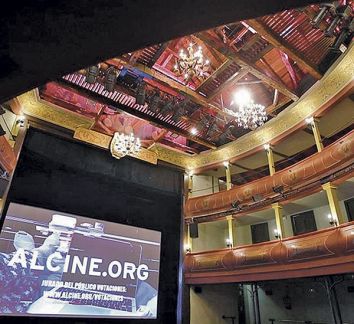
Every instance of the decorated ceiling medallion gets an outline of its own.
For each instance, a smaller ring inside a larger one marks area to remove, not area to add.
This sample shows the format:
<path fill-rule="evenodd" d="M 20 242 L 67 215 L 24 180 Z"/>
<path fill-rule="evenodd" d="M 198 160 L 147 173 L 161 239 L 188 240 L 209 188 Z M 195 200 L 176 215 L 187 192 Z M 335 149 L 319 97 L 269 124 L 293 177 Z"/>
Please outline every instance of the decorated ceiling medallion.
<path fill-rule="evenodd" d="M 231 102 L 231 106 L 236 108 L 235 110 L 225 109 L 227 113 L 235 117 L 235 119 L 238 125 L 246 129 L 254 129 L 264 124 L 268 119 L 265 106 L 255 103 L 252 98 L 250 94 L 247 90 L 243 89 L 234 94 L 234 101 Z"/>
<path fill-rule="evenodd" d="M 182 49 L 180 50 L 179 57 L 176 61 L 174 67 L 174 71 L 178 76 L 182 75 L 186 82 L 190 81 L 193 77 L 197 77 L 199 79 L 203 79 L 207 77 L 207 73 L 210 68 L 210 62 L 208 59 L 204 60 L 203 54 L 201 45 L 200 47 L 199 45 L 196 51 L 193 44 L 194 43 L 190 43 L 188 47 L 186 52 Z"/>
<path fill-rule="evenodd" d="M 136 155 L 140 152 L 141 148 L 141 143 L 139 138 L 134 137 L 134 134 L 127 135 L 123 133 L 116 132 L 113 137 L 110 145 L 110 149 L 112 156 L 118 159 L 119 159 L 127 155 L 132 156 Z"/>

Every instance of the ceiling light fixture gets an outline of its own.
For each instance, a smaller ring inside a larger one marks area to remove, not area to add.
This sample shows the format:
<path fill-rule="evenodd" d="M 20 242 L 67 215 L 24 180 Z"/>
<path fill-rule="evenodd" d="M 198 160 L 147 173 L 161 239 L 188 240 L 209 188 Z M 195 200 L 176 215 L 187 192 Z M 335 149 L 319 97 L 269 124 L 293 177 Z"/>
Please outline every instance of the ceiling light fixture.
<path fill-rule="evenodd" d="M 187 54 L 182 48 L 180 51 L 179 56 L 174 66 L 174 72 L 178 75 L 183 75 L 185 81 L 187 82 L 193 78 L 193 77 L 197 77 L 199 79 L 204 79 L 207 75 L 207 73 L 210 67 L 210 62 L 208 59 L 204 60 L 203 54 L 201 45 L 195 52 L 193 43 L 190 43 L 187 49 Z"/>
<path fill-rule="evenodd" d="M 138 154 L 140 152 L 141 148 L 141 143 L 139 138 L 134 137 L 134 134 L 132 133 L 129 135 L 123 134 L 125 133 L 120 133 L 116 132 L 113 137 L 112 141 L 111 142 L 110 148 L 112 156 L 118 159 L 119 159 L 127 155 L 133 156 Z"/>
<path fill-rule="evenodd" d="M 225 109 L 227 113 L 228 113 L 235 117 L 235 119 L 238 125 L 246 129 L 254 129 L 264 124 L 267 119 L 268 119 L 266 111 L 265 106 L 258 104 L 254 103 L 250 93 L 246 89 L 242 89 L 234 94 L 234 99 L 231 103 L 231 106 L 237 106 L 236 111 L 229 109 Z"/>
<path fill-rule="evenodd" d="M 198 132 L 198 131 L 194 126 L 190 131 L 190 132 L 192 135 L 196 135 Z"/>

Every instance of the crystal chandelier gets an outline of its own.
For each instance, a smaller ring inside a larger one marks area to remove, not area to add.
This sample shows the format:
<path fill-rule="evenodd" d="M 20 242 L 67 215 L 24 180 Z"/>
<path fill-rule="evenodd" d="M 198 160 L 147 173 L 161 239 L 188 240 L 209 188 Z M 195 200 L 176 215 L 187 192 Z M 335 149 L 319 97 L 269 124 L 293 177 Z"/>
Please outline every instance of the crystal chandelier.
<path fill-rule="evenodd" d="M 185 81 L 187 82 L 195 76 L 199 79 L 205 78 L 210 67 L 210 63 L 208 59 L 204 60 L 201 46 L 195 51 L 192 43 L 190 43 L 187 49 L 187 53 L 182 49 L 180 50 L 179 57 L 176 61 L 174 68 L 174 72 L 178 75 L 183 75 Z"/>
<path fill-rule="evenodd" d="M 125 133 L 120 133 L 116 132 L 113 137 L 110 147 L 112 155 L 116 158 L 119 159 L 127 155 L 131 155 L 133 156 L 139 153 L 141 149 L 141 143 L 139 138 L 134 137 L 134 134 L 132 133 L 129 135 L 123 134 Z"/>
<path fill-rule="evenodd" d="M 235 101 L 231 102 L 231 105 L 236 105 L 238 109 L 235 111 L 229 109 L 225 109 L 227 113 L 235 117 L 235 119 L 238 125 L 246 129 L 254 129 L 264 124 L 267 119 L 268 119 L 266 111 L 265 106 L 258 104 L 254 103 L 254 102 L 247 90 L 242 90 L 235 94 Z"/>

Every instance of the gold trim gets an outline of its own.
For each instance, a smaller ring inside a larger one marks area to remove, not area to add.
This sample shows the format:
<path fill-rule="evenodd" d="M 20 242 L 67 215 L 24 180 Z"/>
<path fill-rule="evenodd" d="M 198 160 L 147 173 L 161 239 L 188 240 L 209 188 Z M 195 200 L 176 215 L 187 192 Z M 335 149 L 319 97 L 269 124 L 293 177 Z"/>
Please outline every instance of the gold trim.
<path fill-rule="evenodd" d="M 73 137 L 78 140 L 97 146 L 104 149 L 108 149 L 109 148 L 112 137 L 89 129 L 81 128 L 77 128 L 79 129 L 76 129 L 74 134 Z"/>
<path fill-rule="evenodd" d="M 79 127 L 90 128 L 94 123 L 94 119 L 79 115 L 68 110 L 64 109 L 40 99 L 38 92 L 36 89 L 25 93 L 17 97 L 20 103 L 22 108 L 22 112 L 25 114 L 68 129 L 75 131 L 75 129 Z"/>
<path fill-rule="evenodd" d="M 112 137 L 89 129 L 81 128 L 76 129 L 73 137 L 78 140 L 97 146 L 104 149 L 109 149 L 112 139 Z M 135 155 L 130 156 L 155 165 L 157 164 L 157 154 L 144 148 L 142 148 L 140 152 Z"/>
<path fill-rule="evenodd" d="M 354 45 L 352 44 L 335 65 L 327 72 L 325 76 L 312 87 L 305 95 L 266 124 L 234 141 L 214 150 L 210 150 L 197 155 L 190 156 L 186 153 L 180 152 L 157 143 L 147 152 L 154 152 L 159 160 L 162 160 L 189 170 L 201 168 L 226 161 L 236 158 L 262 146 L 267 143 L 271 143 L 287 131 L 303 122 L 307 118 L 315 115 L 317 111 L 353 81 L 354 77 Z M 24 113 L 42 119 L 46 121 L 75 131 L 78 128 L 89 128 L 93 125 L 93 120 L 59 108 L 51 104 L 38 99 L 38 93 L 33 90 L 18 97 L 23 109 Z"/>

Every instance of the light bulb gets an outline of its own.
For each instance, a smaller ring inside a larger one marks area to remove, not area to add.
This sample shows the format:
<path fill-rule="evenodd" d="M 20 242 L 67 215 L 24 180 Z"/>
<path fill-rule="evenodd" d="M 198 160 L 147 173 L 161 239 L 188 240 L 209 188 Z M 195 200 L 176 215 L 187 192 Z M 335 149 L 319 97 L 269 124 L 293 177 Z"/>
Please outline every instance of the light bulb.
<path fill-rule="evenodd" d="M 248 104 L 252 101 L 250 92 L 248 90 L 244 89 L 241 89 L 235 93 L 234 96 L 234 101 L 240 106 L 244 106 Z"/>
<path fill-rule="evenodd" d="M 228 161 L 224 161 L 223 164 L 226 169 L 229 165 L 229 162 Z"/>
<path fill-rule="evenodd" d="M 192 135 L 196 135 L 197 133 L 197 129 L 193 127 L 190 131 L 190 132 Z"/>
<path fill-rule="evenodd" d="M 312 124 L 314 122 L 314 118 L 312 117 L 308 117 L 310 118 L 306 118 L 305 120 L 307 124 Z"/>

